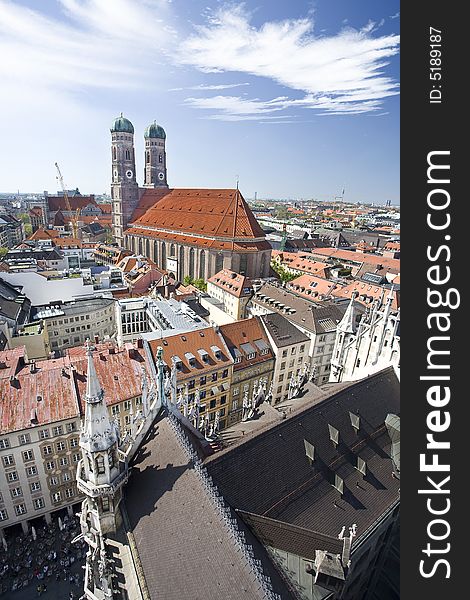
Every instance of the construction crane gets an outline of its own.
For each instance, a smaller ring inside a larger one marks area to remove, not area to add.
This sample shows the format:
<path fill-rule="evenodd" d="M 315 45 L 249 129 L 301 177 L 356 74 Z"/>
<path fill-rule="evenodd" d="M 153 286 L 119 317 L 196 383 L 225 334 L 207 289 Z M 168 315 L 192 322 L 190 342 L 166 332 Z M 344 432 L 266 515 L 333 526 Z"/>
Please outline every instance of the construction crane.
<path fill-rule="evenodd" d="M 70 216 L 70 224 L 73 232 L 73 236 L 76 240 L 78 237 L 78 216 L 80 211 L 79 209 L 74 213 L 72 210 L 68 196 L 67 190 L 66 190 L 63 178 L 58 164 L 56 161 L 55 165 L 58 174 L 56 178 L 57 178 L 60 183 L 63 193 L 66 205 L 67 210 Z"/>

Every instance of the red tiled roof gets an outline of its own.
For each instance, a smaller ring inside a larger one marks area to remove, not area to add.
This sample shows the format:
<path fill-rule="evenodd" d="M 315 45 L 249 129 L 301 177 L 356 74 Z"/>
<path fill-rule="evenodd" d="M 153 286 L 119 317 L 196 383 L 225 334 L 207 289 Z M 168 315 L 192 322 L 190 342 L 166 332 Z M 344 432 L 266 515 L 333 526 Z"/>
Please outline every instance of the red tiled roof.
<path fill-rule="evenodd" d="M 383 267 L 400 271 L 400 260 L 377 255 L 368 254 L 365 257 L 363 254 L 352 251 L 330 248 L 317 248 L 310 254 L 324 256 L 333 259 L 354 261 L 360 263 L 365 263 L 373 265 L 382 265 Z"/>
<path fill-rule="evenodd" d="M 151 189 L 145 190 L 131 221 L 132 227 L 137 228 L 156 227 L 160 230 L 201 235 L 211 238 L 265 238 L 264 232 L 238 189 Z M 146 234 L 141 230 L 140 235 Z"/>
<path fill-rule="evenodd" d="M 50 229 L 39 228 L 27 239 L 32 240 L 45 240 L 58 238 L 60 237 L 60 233 L 58 230 Z"/>
<path fill-rule="evenodd" d="M 36 426 L 76 417 L 83 411 L 86 387 L 87 357 L 83 347 L 69 349 L 66 356 L 62 358 L 36 361 L 36 370 L 31 374 L 29 365 L 24 362 L 24 347 L 13 350 L 0 352 L 0 361 L 7 365 L 0 369 L 0 434 L 31 428 L 31 417 L 36 416 Z M 150 369 L 146 362 L 143 349 L 136 348 L 130 343 L 119 349 L 108 343 L 97 344 L 93 358 L 99 381 L 105 393 L 107 406 L 141 395 L 141 380 L 142 366 L 145 366 L 150 376 Z M 16 380 L 10 381 L 11 375 L 16 375 Z"/>
<path fill-rule="evenodd" d="M 351 298 L 354 291 L 360 294 L 356 297 L 356 301 L 367 306 L 370 303 L 375 300 L 387 299 L 390 293 L 390 289 L 360 281 L 354 281 L 349 284 L 333 291 L 334 296 L 342 298 Z M 392 309 L 397 310 L 400 304 L 400 296 L 398 291 L 394 290 L 393 292 Z"/>
<path fill-rule="evenodd" d="M 43 215 L 43 211 L 41 207 L 35 206 L 37 207 L 32 207 L 29 212 L 30 216 L 43 218 L 42 217 Z"/>
<path fill-rule="evenodd" d="M 219 368 L 227 367 L 233 363 L 230 353 L 222 336 L 212 327 L 207 328 L 167 337 L 163 339 L 152 340 L 148 342 L 152 356 L 155 362 L 158 346 L 163 347 L 163 360 L 171 368 L 173 356 L 178 356 L 182 362 L 182 366 L 178 373 L 178 378 L 187 378 L 196 377 Z M 189 359 L 184 355 L 187 353 L 192 353 L 196 360 L 194 368 L 189 363 Z M 205 350 L 209 356 L 208 361 L 204 362 L 198 352 L 199 349 Z M 211 347 L 218 347 L 221 351 L 221 360 L 217 359 Z"/>
<path fill-rule="evenodd" d="M 326 279 L 316 276 L 308 274 L 303 274 L 290 282 L 286 283 L 286 287 L 297 294 L 308 299 L 320 296 L 330 296 L 334 290 L 341 289 L 341 286 Z"/>
<path fill-rule="evenodd" d="M 236 297 L 239 298 L 250 294 L 252 290 L 252 285 L 249 278 L 228 269 L 223 269 L 207 280 L 209 282 L 226 291 Z"/>
<path fill-rule="evenodd" d="M 98 205 L 93 195 L 88 196 L 68 196 L 69 203 L 72 211 L 76 211 L 78 209 L 82 209 L 87 206 L 91 204 L 97 206 Z M 64 196 L 46 196 L 49 211 L 54 212 L 60 210 L 65 211 L 69 210 Z"/>
<path fill-rule="evenodd" d="M 220 330 L 226 342 L 229 349 L 233 352 L 233 348 L 237 348 L 241 356 L 241 361 L 234 364 L 234 370 L 239 370 L 250 366 L 273 358 L 273 353 L 267 336 L 264 329 L 261 324 L 259 317 L 255 317 L 242 320 L 220 326 Z M 242 345 L 249 343 L 256 352 L 255 357 L 251 359 L 247 358 L 248 353 L 243 350 Z M 262 340 L 269 348 L 268 352 L 264 355 L 260 354 L 260 350 L 254 342 Z"/>

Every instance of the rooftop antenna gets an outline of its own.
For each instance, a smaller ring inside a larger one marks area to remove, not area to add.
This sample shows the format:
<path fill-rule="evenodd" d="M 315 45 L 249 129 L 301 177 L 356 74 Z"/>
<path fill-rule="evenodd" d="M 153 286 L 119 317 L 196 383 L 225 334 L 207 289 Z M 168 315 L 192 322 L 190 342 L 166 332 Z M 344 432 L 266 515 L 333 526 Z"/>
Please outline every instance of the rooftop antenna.
<path fill-rule="evenodd" d="M 239 190 L 239 175 L 236 175 L 236 189 Z"/>

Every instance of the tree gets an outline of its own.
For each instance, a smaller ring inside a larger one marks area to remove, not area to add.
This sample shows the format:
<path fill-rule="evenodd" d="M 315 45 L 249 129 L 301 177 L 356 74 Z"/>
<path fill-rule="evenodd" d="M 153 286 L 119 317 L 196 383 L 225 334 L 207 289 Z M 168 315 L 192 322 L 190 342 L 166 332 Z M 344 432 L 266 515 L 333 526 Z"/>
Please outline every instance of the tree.
<path fill-rule="evenodd" d="M 0 247 L 0 260 L 2 260 L 7 253 L 8 253 L 9 249 L 5 247 Z"/>
<path fill-rule="evenodd" d="M 288 282 L 298 277 L 298 274 L 288 272 L 283 266 L 273 261 L 272 263 L 271 261 L 271 266 L 276 273 L 279 277 L 282 282 Z"/>

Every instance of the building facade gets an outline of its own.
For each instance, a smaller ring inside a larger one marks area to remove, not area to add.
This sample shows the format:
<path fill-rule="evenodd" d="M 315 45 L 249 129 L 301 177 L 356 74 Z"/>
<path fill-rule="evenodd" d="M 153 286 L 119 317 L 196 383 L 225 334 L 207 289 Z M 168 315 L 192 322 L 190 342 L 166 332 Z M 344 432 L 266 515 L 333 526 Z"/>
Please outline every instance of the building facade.
<path fill-rule="evenodd" d="M 329 301 L 319 301 L 315 302 L 299 296 L 285 288 L 267 283 L 256 291 L 249 304 L 249 310 L 252 315 L 258 315 L 277 314 L 281 315 L 309 338 L 308 353 L 310 366 L 313 371 L 312 378 L 318 386 L 328 383 L 330 376 L 331 364 L 336 336 L 336 329 L 344 314 L 345 305 L 333 303 Z"/>
<path fill-rule="evenodd" d="M 103 340 L 116 337 L 117 330 L 116 321 L 115 300 L 111 298 L 89 298 L 41 307 L 33 317 L 37 320 L 44 320 L 50 351 L 59 354 L 63 353 L 66 349 L 83 345 L 88 338 Z"/>
<path fill-rule="evenodd" d="M 145 340 L 144 344 L 149 356 L 156 365 L 158 347 L 162 346 L 166 365 L 169 370 L 174 366 L 176 379 L 176 391 L 177 397 L 175 401 L 181 413 L 191 419 L 196 428 L 203 429 L 207 433 L 217 420 L 219 429 L 226 428 L 234 361 L 220 329 L 211 327 L 207 328 L 169 336 L 163 339 Z"/>
<path fill-rule="evenodd" d="M 229 410 L 227 425 L 233 424 L 242 420 L 243 416 L 244 403 L 253 407 L 261 398 L 267 398 L 272 385 L 275 363 L 275 354 L 259 318 L 252 318 L 224 325 L 219 328 L 231 353 L 234 362 L 233 367 L 232 384 L 230 390 Z"/>
<path fill-rule="evenodd" d="M 78 488 L 76 480 L 77 466 L 82 458 L 80 443 L 81 420 L 85 414 L 89 361 L 85 347 L 70 349 L 64 357 L 40 361 L 29 361 L 22 347 L 0 352 L 0 393 L 2 400 L 2 410 L 0 422 L 0 537 L 4 529 L 20 523 L 25 533 L 32 519 L 43 516 L 48 523 L 52 512 L 67 509 L 72 514 L 84 497 Z M 95 371 L 105 395 L 109 417 L 119 430 L 122 439 L 130 433 L 136 416 L 142 409 L 146 391 L 144 380 L 150 378 L 151 370 L 141 345 L 127 344 L 120 348 L 111 343 L 96 344 L 92 359 Z"/>
<path fill-rule="evenodd" d="M 276 313 L 260 316 L 260 318 L 270 344 L 275 354 L 275 365 L 272 380 L 272 389 L 271 398 L 274 405 L 288 398 L 291 381 L 301 373 L 305 371 L 306 367 L 310 363 L 308 354 L 309 344 L 309 338 L 281 315 Z"/>
<path fill-rule="evenodd" d="M 386 300 L 376 300 L 363 314 L 359 321 L 356 299 L 358 293 L 354 293 L 342 320 L 338 325 L 333 352 L 330 377 L 330 382 L 352 381 L 366 377 L 389 366 L 394 366 L 398 371 L 400 362 L 400 309 L 393 310 L 394 295 L 392 289 Z"/>
<path fill-rule="evenodd" d="M 247 316 L 246 309 L 247 304 L 253 293 L 253 289 L 252 284 L 249 278 L 227 269 L 224 269 L 207 280 L 207 293 L 221 303 L 225 312 L 236 320 L 244 319 Z"/>

